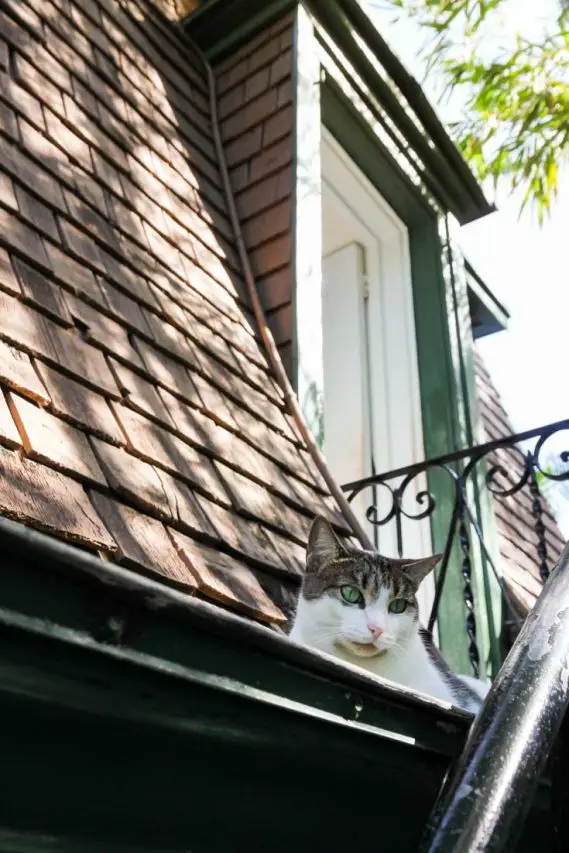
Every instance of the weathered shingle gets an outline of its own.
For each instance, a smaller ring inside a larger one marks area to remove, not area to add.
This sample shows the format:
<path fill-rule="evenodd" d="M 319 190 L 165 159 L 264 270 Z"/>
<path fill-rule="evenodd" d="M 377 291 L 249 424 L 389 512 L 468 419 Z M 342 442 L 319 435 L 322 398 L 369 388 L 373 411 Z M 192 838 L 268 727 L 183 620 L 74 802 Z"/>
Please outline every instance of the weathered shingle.
<path fill-rule="evenodd" d="M 2 162 L 0 193 L 0 444 L 0 513 L 103 552 L 109 557 L 268 624 L 280 624 L 297 588 L 311 514 L 324 510 L 341 525 L 293 430 L 252 321 L 213 142 L 205 67 L 189 41 L 146 0 L 56 0 L 5 0 L 0 11 L 0 28 L 8 50 L 0 53 L 0 155 Z M 287 215 L 292 151 L 290 17 L 254 39 L 247 50 L 218 71 L 223 129 L 247 239 L 261 278 L 278 263 L 282 278 L 288 268 Z M 245 163 L 251 179 L 237 181 Z"/>
<path fill-rule="evenodd" d="M 16 451 L 0 449 L 0 512 L 7 517 L 36 527 L 62 538 L 77 542 L 97 550 L 101 549 L 111 553 L 116 547 L 113 538 L 98 516 L 79 482 L 58 472 L 49 466 L 21 457 Z"/>

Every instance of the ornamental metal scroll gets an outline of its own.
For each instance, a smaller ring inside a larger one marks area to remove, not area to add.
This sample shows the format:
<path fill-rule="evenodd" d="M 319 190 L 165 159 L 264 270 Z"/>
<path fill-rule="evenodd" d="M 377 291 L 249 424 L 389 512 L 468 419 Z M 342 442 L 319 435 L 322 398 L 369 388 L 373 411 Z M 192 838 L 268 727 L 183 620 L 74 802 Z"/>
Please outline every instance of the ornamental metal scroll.
<path fill-rule="evenodd" d="M 404 520 L 413 522 L 432 518 L 438 509 L 440 492 L 430 486 L 436 472 L 441 472 L 451 485 L 454 497 L 445 544 L 436 582 L 434 599 L 427 627 L 432 632 L 435 626 L 454 545 L 458 543 L 469 657 L 473 671 L 477 676 L 480 666 L 472 579 L 473 541 L 480 550 L 483 561 L 491 570 L 501 590 L 510 620 L 518 629 L 522 621 L 483 535 L 477 496 L 483 488 L 513 512 L 515 507 L 512 501 L 523 489 L 527 489 L 531 500 L 531 523 L 535 540 L 534 545 L 541 581 L 546 582 L 551 564 L 559 555 L 549 553 L 545 517 L 552 514 L 543 493 L 545 484 L 567 484 L 566 497 L 569 502 L 569 449 L 546 455 L 546 443 L 561 432 L 569 432 L 569 419 L 523 433 L 508 436 L 497 440 L 393 471 L 346 484 L 343 488 L 350 502 L 367 490 L 371 490 L 373 500 L 364 513 L 376 533 L 375 542 L 379 549 L 378 529 L 394 523 L 397 552 L 401 556 L 405 553 Z M 416 485 L 419 477 L 429 485 Z"/>

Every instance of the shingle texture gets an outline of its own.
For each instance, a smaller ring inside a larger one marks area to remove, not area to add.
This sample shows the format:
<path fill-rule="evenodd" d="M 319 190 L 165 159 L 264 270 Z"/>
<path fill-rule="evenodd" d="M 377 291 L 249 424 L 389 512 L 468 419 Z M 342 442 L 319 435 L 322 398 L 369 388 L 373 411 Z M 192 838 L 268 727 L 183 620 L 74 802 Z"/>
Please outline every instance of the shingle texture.
<path fill-rule="evenodd" d="M 221 128 L 244 235 L 266 316 L 286 368 L 291 372 L 293 315 L 292 302 L 292 246 L 291 225 L 293 221 L 293 53 L 295 14 L 290 13 L 263 30 L 216 67 Z"/>
<path fill-rule="evenodd" d="M 294 596 L 311 515 L 324 511 L 348 532 L 295 433 L 252 326 L 214 150 L 204 69 L 192 45 L 151 5 L 139 0 L 2 0 L 0 14 L 0 513 L 105 554 L 112 559 L 269 624 L 280 625 Z M 280 43 L 279 52 L 243 81 L 243 96 L 260 121 L 270 107 L 263 131 L 266 146 L 278 146 L 290 99 L 290 82 Z M 222 112 L 228 153 L 252 117 L 225 101 Z M 261 247 L 274 239 L 252 209 L 246 225 L 249 240 Z M 274 221 L 286 232 L 286 217 Z"/>
<path fill-rule="evenodd" d="M 541 590 L 540 567 L 537 550 L 538 539 L 535 529 L 535 521 L 532 512 L 532 497 L 527 485 L 514 495 L 507 497 L 493 497 L 493 504 L 498 536 L 498 544 L 501 560 L 501 569 L 513 602 L 521 615 L 526 615 L 533 605 Z M 475 356 L 477 386 L 487 441 L 492 441 L 512 435 L 514 431 L 497 391 L 478 351 Z M 564 547 L 565 541 L 546 502 L 542 502 L 549 569 L 553 566 Z M 519 481 L 524 471 L 520 456 L 514 453 L 501 451 L 488 458 L 489 465 L 501 464 L 508 468 L 510 484 Z"/>

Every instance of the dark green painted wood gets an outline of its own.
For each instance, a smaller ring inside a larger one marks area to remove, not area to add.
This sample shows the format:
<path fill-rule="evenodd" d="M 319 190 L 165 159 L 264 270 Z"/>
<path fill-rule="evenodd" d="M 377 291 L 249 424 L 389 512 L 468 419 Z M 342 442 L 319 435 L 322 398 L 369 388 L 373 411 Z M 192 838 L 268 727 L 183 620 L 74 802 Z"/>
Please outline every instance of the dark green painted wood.
<path fill-rule="evenodd" d="M 323 122 L 405 223 L 409 232 L 413 293 L 425 452 L 427 458 L 446 453 L 465 445 L 459 415 L 460 377 L 456 375 L 451 352 L 450 320 L 442 266 L 443 248 L 439 234 L 439 221 L 437 211 L 405 175 L 334 82 L 327 77 L 321 92 Z M 462 580 L 456 551 L 448 575 L 440 609 L 439 626 L 441 647 L 450 664 L 459 671 L 470 672 L 464 624 L 465 615 L 462 594 Z M 428 485 L 437 497 L 437 509 L 432 518 L 433 547 L 437 551 L 443 551 L 455 494 L 447 475 L 432 473 Z"/>
<path fill-rule="evenodd" d="M 266 720 L 264 745 L 248 742 L 246 738 L 234 743 L 204 736 L 173 736 L 131 723 L 127 725 L 51 707 L 26 706 L 24 702 L 3 701 L 0 716 L 3 729 L 11 728 L 11 740 L 3 752 L 3 771 L 10 777 L 10 788 L 0 792 L 0 820 L 4 825 L 100 839 L 102 852 L 107 841 L 197 853 L 252 851 L 331 850 L 371 844 L 381 822 L 383 839 L 393 850 L 415 851 L 423 825 L 447 766 L 432 758 L 422 760 L 411 749 L 385 750 L 351 732 L 344 738 L 322 736 L 309 721 L 295 728 L 282 729 L 274 720 Z M 410 774 L 413 779 L 413 809 L 404 809 Z M 361 820 L 335 820 L 333 814 L 346 808 Z M 362 816 L 373 815 L 373 823 Z"/>
<path fill-rule="evenodd" d="M 128 853 L 195 853 L 350 849 L 375 843 L 379 826 L 386 849 L 413 853 L 449 762 L 465 739 L 467 718 L 402 695 L 333 665 L 320 665 L 312 654 L 237 619 L 120 569 L 109 586 L 114 567 L 39 536 L 19 537 L 4 522 L 0 527 L 3 567 L 0 577 L 0 849 L 14 853 L 124 851 Z M 547 793 L 544 789 L 531 817 L 543 839 Z M 122 645 L 113 645 L 107 631 L 110 619 L 123 621 Z M 395 733 L 396 717 L 408 736 Z"/>
<path fill-rule="evenodd" d="M 0 850 L 4 853 L 65 853 L 118 853 L 179 853 L 171 848 L 167 849 L 162 846 L 134 846 L 127 842 L 117 843 L 115 839 L 97 839 L 28 831 L 3 828 L 0 827 Z"/>
<path fill-rule="evenodd" d="M 200 46 L 210 61 L 216 63 L 236 50 L 243 44 L 250 40 L 259 32 L 299 5 L 293 0 L 248 0 L 244 4 L 243 0 L 209 0 L 184 20 L 183 25 L 186 31 Z"/>
<path fill-rule="evenodd" d="M 25 620 L 40 619 L 39 627 L 53 625 L 66 632 L 80 632 L 84 646 L 99 643 L 101 652 L 111 649 L 110 619 L 121 623 L 122 651 L 170 662 L 173 667 L 184 666 L 184 677 L 209 682 L 213 676 L 231 680 L 226 689 L 252 688 L 352 720 L 379 727 L 396 735 L 411 737 L 425 749 L 434 749 L 452 756 L 460 746 L 469 721 L 469 715 L 442 711 L 438 704 L 419 700 L 361 673 L 351 673 L 335 661 L 324 661 L 310 650 L 296 646 L 274 632 L 119 567 L 111 567 L 96 558 L 0 518 L 0 544 L 3 556 L 3 570 L 0 574 L 0 623 L 23 631 Z M 10 620 L 5 612 L 21 615 Z"/>
<path fill-rule="evenodd" d="M 465 268 L 469 292 L 470 312 L 473 319 L 473 334 L 476 339 L 504 330 L 508 327 L 510 315 L 508 309 L 500 302 L 492 291 L 466 259 Z"/>
<path fill-rule="evenodd" d="M 151 594 L 147 581 L 138 595 L 131 573 L 117 574 L 113 587 L 102 574 L 113 568 L 82 554 L 80 567 L 72 567 L 68 549 L 62 549 L 67 563 L 41 548 L 42 536 L 29 546 L 2 536 L 3 568 L 0 578 L 0 747 L 3 781 L 0 785 L 0 828 L 59 836 L 88 838 L 74 849 L 107 849 L 107 839 L 118 849 L 140 846 L 148 849 L 206 851 L 290 851 L 302 843 L 315 850 L 370 842 L 377 830 L 366 821 L 338 826 L 329 818 L 332 803 L 382 821 L 384 838 L 394 848 L 413 850 L 442 778 L 466 734 L 466 718 L 407 697 L 333 666 L 331 670 L 279 637 L 171 592 Z M 414 814 L 401 827 L 399 815 L 410 773 L 414 779 Z M 123 645 L 113 645 L 108 632 L 109 620 L 123 621 Z"/>
<path fill-rule="evenodd" d="M 385 115 L 398 130 L 405 141 L 397 145 L 402 154 L 409 147 L 417 157 L 423 170 L 423 178 L 445 208 L 453 212 L 463 224 L 486 214 L 492 210 L 473 174 L 451 140 L 420 87 L 397 58 L 357 0 L 338 0 L 334 3 L 323 3 L 318 0 L 306 0 L 309 7 L 369 92 L 372 93 L 371 110 L 381 124 L 385 124 Z M 374 104 L 374 100 L 382 106 L 380 111 Z M 350 73 L 344 68 L 344 74 Z"/>
<path fill-rule="evenodd" d="M 468 288 L 464 258 L 459 244 L 457 230 L 452 223 L 446 222 L 447 251 L 449 255 L 449 275 L 454 305 L 452 314 L 455 325 L 456 355 L 459 374 L 458 381 L 463 390 L 464 406 L 464 436 L 467 446 L 472 447 L 484 440 L 484 433 L 480 434 L 478 391 L 476 387 L 473 333 L 469 309 Z M 471 535 L 472 586 L 474 597 L 477 632 L 477 643 L 481 661 L 481 672 L 497 673 L 502 661 L 501 651 L 502 599 L 501 591 L 479 542 L 475 536 Z M 472 479 L 470 497 L 481 530 L 487 532 L 485 541 L 491 548 L 492 540 L 488 525 L 494 523 L 491 497 L 484 480 L 484 470 L 481 466 Z"/>

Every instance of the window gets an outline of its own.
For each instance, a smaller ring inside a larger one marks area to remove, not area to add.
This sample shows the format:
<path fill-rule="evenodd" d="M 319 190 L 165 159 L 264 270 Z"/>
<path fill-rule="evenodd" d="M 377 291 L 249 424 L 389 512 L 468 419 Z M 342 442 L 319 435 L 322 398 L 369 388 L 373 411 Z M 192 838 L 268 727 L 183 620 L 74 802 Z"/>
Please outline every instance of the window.
<path fill-rule="evenodd" d="M 327 131 L 322 129 L 322 205 L 323 275 L 322 319 L 324 390 L 323 401 L 324 453 L 333 475 L 341 484 L 411 464 L 424 458 L 410 258 L 407 229 L 375 188 Z M 409 522 L 405 529 L 406 557 L 429 554 L 432 548 L 429 523 Z M 369 528 L 383 554 L 396 555 L 395 529 L 390 525 L 380 530 Z M 373 497 L 368 490 L 353 505 L 362 520 Z M 380 488 L 377 495 L 380 509 L 388 510 L 387 492 Z M 424 590 L 422 609 L 427 607 L 431 592 Z"/>

